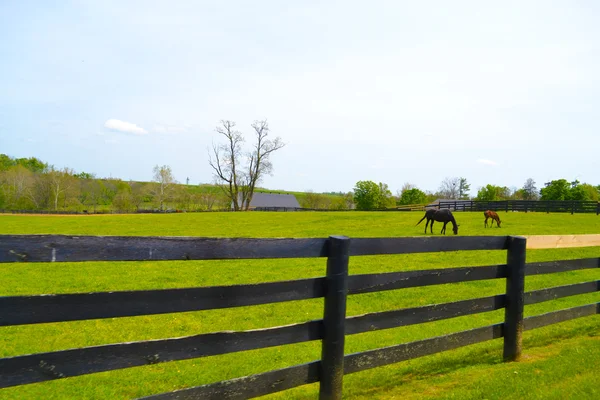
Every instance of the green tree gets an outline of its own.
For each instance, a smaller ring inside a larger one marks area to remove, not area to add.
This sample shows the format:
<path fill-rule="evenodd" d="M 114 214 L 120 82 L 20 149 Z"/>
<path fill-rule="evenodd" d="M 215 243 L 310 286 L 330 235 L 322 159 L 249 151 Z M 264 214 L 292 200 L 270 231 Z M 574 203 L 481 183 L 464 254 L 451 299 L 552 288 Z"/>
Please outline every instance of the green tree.
<path fill-rule="evenodd" d="M 576 180 L 577 184 L 573 185 L 570 191 L 568 200 L 587 201 L 598 201 L 599 197 L 598 190 L 593 186 L 589 184 L 583 183 L 585 184 L 580 184 Z"/>
<path fill-rule="evenodd" d="M 308 191 L 302 200 L 302 207 L 310 209 L 325 209 L 329 208 L 330 204 L 330 200 L 328 196 L 319 193 L 315 193 L 312 191 Z"/>
<path fill-rule="evenodd" d="M 469 199 L 470 184 L 468 184 L 466 178 L 460 177 L 459 180 L 458 189 L 458 193 L 459 199 Z"/>
<path fill-rule="evenodd" d="M 12 158 L 5 154 L 0 154 L 0 171 L 4 171 L 16 165 L 16 162 Z"/>
<path fill-rule="evenodd" d="M 49 167 L 47 163 L 45 163 L 38 159 L 34 157 L 28 158 L 21 158 L 15 160 L 17 165 L 21 165 L 33 172 L 46 172 Z M 71 172 L 73 171 L 69 169 Z"/>
<path fill-rule="evenodd" d="M 511 198 L 511 190 L 507 187 L 502 187 L 489 184 L 484 187 L 480 188 L 476 197 L 475 200 L 484 201 L 492 201 L 505 200 Z"/>
<path fill-rule="evenodd" d="M 478 191 L 478 193 L 475 199 L 479 201 L 493 201 L 497 200 L 497 191 L 495 186 L 493 185 L 489 184 L 484 187 L 481 187 Z"/>
<path fill-rule="evenodd" d="M 395 202 L 391 192 L 387 184 L 383 183 L 379 183 L 378 186 L 379 190 L 379 194 L 376 208 L 382 208 L 393 207 Z"/>
<path fill-rule="evenodd" d="M 353 191 L 353 199 L 357 210 L 370 210 L 390 207 L 394 206 L 394 199 L 390 190 L 389 189 L 387 184 L 383 183 L 376 184 L 374 181 L 358 181 Z"/>
<path fill-rule="evenodd" d="M 403 205 L 410 204 L 425 204 L 427 200 L 427 194 L 415 187 L 407 190 L 403 191 L 400 198 L 399 204 Z"/>
<path fill-rule="evenodd" d="M 540 190 L 541 196 L 541 200 L 570 200 L 571 184 L 565 179 L 557 179 L 559 180 L 554 180 L 545 184 L 545 187 Z"/>
<path fill-rule="evenodd" d="M 375 182 L 371 181 L 358 181 L 353 190 L 354 191 L 353 198 L 357 210 L 372 210 L 378 207 L 380 195 L 379 186 Z"/>

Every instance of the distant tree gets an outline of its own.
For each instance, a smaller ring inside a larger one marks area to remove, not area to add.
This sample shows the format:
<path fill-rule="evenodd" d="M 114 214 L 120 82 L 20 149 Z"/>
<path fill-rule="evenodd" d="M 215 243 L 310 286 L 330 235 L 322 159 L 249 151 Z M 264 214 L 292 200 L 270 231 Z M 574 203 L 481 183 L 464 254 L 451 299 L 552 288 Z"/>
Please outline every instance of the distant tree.
<path fill-rule="evenodd" d="M 272 140 L 268 138 L 270 130 L 266 120 L 256 121 L 251 125 L 254 131 L 256 141 L 252 150 L 244 155 L 242 147 L 244 140 L 242 133 L 235 129 L 236 124 L 232 121 L 222 120 L 221 125 L 216 128 L 216 132 L 223 136 L 226 140 L 226 144 L 218 145 L 213 144 L 212 152 L 209 156 L 209 163 L 213 171 L 216 182 L 230 200 L 235 211 L 248 209 L 253 196 L 256 185 L 264 176 L 272 173 L 273 166 L 270 157 L 272 153 L 282 148 L 285 145 L 278 136 Z"/>
<path fill-rule="evenodd" d="M 422 191 L 415 187 L 407 190 L 403 191 L 400 199 L 399 204 L 403 205 L 412 204 L 425 204 L 427 201 L 427 195 Z"/>
<path fill-rule="evenodd" d="M 16 165 L 16 163 L 14 159 L 5 154 L 0 154 L 0 171 L 4 171 Z"/>
<path fill-rule="evenodd" d="M 467 183 L 467 179 L 462 177 L 459 180 L 458 189 L 458 193 L 459 199 L 468 199 L 469 197 L 468 192 L 469 194 L 470 188 L 470 184 Z"/>
<path fill-rule="evenodd" d="M 129 184 L 131 188 L 131 199 L 132 203 L 137 210 L 141 210 L 143 203 L 149 203 L 152 197 L 151 190 L 151 185 L 144 182 L 130 182 Z"/>
<path fill-rule="evenodd" d="M 357 210 L 372 210 L 378 207 L 380 194 L 379 191 L 379 186 L 375 182 L 371 181 L 360 181 L 355 184 L 354 190 L 353 199 L 356 206 Z"/>
<path fill-rule="evenodd" d="M 346 210 L 347 209 L 353 209 L 355 206 L 353 192 L 348 192 L 343 196 Z"/>
<path fill-rule="evenodd" d="M 97 210 L 97 206 L 103 203 L 103 198 L 104 190 L 102 181 L 98 179 L 80 179 L 80 192 L 79 201 L 84 205 L 92 208 L 94 214 Z"/>
<path fill-rule="evenodd" d="M 48 164 L 43 162 L 35 157 L 28 158 L 20 158 L 15 160 L 17 165 L 21 165 L 35 173 L 40 172 L 46 172 L 49 168 Z M 69 169 L 70 172 L 73 172 L 72 169 Z"/>
<path fill-rule="evenodd" d="M 121 188 L 114 197 L 112 201 L 112 205 L 114 210 L 120 212 L 127 212 L 134 211 L 136 208 L 133 199 L 130 186 L 128 185 Z"/>
<path fill-rule="evenodd" d="M 389 188 L 387 184 L 383 183 L 378 183 L 379 191 L 379 195 L 376 208 L 382 208 L 392 207 L 395 205 L 395 201 Z"/>
<path fill-rule="evenodd" d="M 522 198 L 525 200 L 535 200 L 539 199 L 538 190 L 535 185 L 536 183 L 532 178 L 528 178 L 525 183 L 521 190 L 522 190 Z"/>
<path fill-rule="evenodd" d="M 599 199 L 599 194 L 597 188 L 589 184 L 582 184 L 577 180 L 570 182 L 565 179 L 559 179 L 546 183 L 544 188 L 540 190 L 542 200 L 572 200 L 583 201 L 581 200 L 593 201 Z"/>
<path fill-rule="evenodd" d="M 489 184 L 484 187 L 480 188 L 476 197 L 475 200 L 484 201 L 492 201 L 505 200 L 511 198 L 511 190 L 507 187 L 502 187 Z"/>
<path fill-rule="evenodd" d="M 153 181 L 157 183 L 153 193 L 159 204 L 159 208 L 162 212 L 164 209 L 164 205 L 165 201 L 169 198 L 172 193 L 173 186 L 176 182 L 173 176 L 170 166 L 165 165 L 161 166 L 156 165 L 153 170 Z"/>
<path fill-rule="evenodd" d="M 402 187 L 400 191 L 397 191 L 397 197 L 401 198 L 402 197 L 402 193 L 406 192 L 405 191 L 413 189 L 417 187 L 416 185 L 408 182 L 405 182 Z"/>
<path fill-rule="evenodd" d="M 381 183 L 378 184 L 372 181 L 361 181 L 357 182 L 353 191 L 353 199 L 357 210 L 370 210 L 389 207 L 394 205 L 394 200 L 387 184 Z"/>
<path fill-rule="evenodd" d="M 495 186 L 493 185 L 489 184 L 484 187 L 481 187 L 478 191 L 478 193 L 475 199 L 479 201 L 492 201 L 497 200 L 497 190 Z"/>
<path fill-rule="evenodd" d="M 81 172 L 79 173 L 74 175 L 79 179 L 95 179 L 95 175 L 92 173 Z"/>
<path fill-rule="evenodd" d="M 34 179 L 34 174 L 29 170 L 21 165 L 15 165 L 0 173 L 0 191 L 2 195 L 3 203 L 3 207 L 11 209 L 30 209 L 34 206 L 31 202 L 29 194 L 33 187 Z"/>
<path fill-rule="evenodd" d="M 576 180 L 576 184 L 571 187 L 568 200 L 585 201 L 598 201 L 599 197 L 599 193 L 596 187 L 586 183 L 580 184 Z"/>
<path fill-rule="evenodd" d="M 559 180 L 554 180 L 545 184 L 545 187 L 540 190 L 541 196 L 541 200 L 569 200 L 570 195 L 571 185 L 566 179 L 557 179 Z"/>
<path fill-rule="evenodd" d="M 439 193 L 443 198 L 448 199 L 458 199 L 459 193 L 460 182 L 460 178 L 456 177 L 446 177 L 442 182 L 439 189 Z"/>
<path fill-rule="evenodd" d="M 51 167 L 47 174 L 46 173 L 51 196 L 51 201 L 54 210 L 58 210 L 59 201 L 62 195 L 63 204 L 65 204 L 68 196 L 69 190 L 71 187 L 75 186 L 77 182 L 72 169 L 66 168 L 60 170 Z"/>
<path fill-rule="evenodd" d="M 346 199 L 345 201 L 344 195 L 340 196 L 335 196 L 330 198 L 329 200 L 329 204 L 328 208 L 334 210 L 344 210 L 349 208 L 346 205 Z"/>
<path fill-rule="evenodd" d="M 331 202 L 330 201 L 329 197 L 323 194 L 315 193 L 310 189 L 305 195 L 302 201 L 302 207 L 310 209 L 325 209 L 329 208 Z"/>

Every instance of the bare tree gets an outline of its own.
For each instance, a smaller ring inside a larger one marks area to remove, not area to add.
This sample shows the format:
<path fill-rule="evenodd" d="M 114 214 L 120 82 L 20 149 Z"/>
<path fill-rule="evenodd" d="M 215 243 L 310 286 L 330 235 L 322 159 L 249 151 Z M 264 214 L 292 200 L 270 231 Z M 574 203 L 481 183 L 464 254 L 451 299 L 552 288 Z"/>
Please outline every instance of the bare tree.
<path fill-rule="evenodd" d="M 278 136 L 272 140 L 268 138 L 270 130 L 266 120 L 256 121 L 252 124 L 256 141 L 252 150 L 244 155 L 242 147 L 244 140 L 241 132 L 235 130 L 235 122 L 223 120 L 215 131 L 226 138 L 226 143 L 219 145 L 213 144 L 212 152 L 209 156 L 209 163 L 213 170 L 216 182 L 231 201 L 235 211 L 242 210 L 247 210 L 252 199 L 256 185 L 266 174 L 271 174 L 273 168 L 270 158 L 271 154 L 285 145 Z"/>
<path fill-rule="evenodd" d="M 158 197 L 159 204 L 161 212 L 164 208 L 164 203 L 169 197 L 171 193 L 173 186 L 176 182 L 174 178 L 170 167 L 166 165 L 160 166 L 156 165 L 153 170 L 154 175 L 153 177 L 153 181 L 159 183 L 154 191 L 154 195 Z"/>
<path fill-rule="evenodd" d="M 456 177 L 451 178 L 447 176 L 442 182 L 440 186 L 439 191 L 440 195 L 446 199 L 457 199 L 459 194 L 460 182 L 460 178 Z"/>
<path fill-rule="evenodd" d="M 51 167 L 47 175 L 49 186 L 51 193 L 52 198 L 52 202 L 54 206 L 54 210 L 58 210 L 58 202 L 61 195 L 63 196 L 66 202 L 67 193 L 77 182 L 72 169 L 66 168 L 62 170 L 58 170 Z"/>
<path fill-rule="evenodd" d="M 32 187 L 34 178 L 33 173 L 29 170 L 21 165 L 16 165 L 4 171 L 0 172 L 0 190 L 4 196 L 7 205 L 11 208 L 18 208 L 29 203 L 28 194 Z"/>

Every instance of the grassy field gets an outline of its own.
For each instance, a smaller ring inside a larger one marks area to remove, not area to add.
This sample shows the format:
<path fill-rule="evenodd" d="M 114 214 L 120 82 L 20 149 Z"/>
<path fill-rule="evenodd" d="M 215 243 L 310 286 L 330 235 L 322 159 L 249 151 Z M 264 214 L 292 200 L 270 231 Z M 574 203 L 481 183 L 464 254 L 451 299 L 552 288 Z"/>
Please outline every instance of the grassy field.
<path fill-rule="evenodd" d="M 597 398 L 600 394 L 594 373 L 600 364 L 600 315 L 526 332 L 523 362 L 502 364 L 501 339 L 347 376 L 344 381 L 345 398 L 361 399 L 430 398 L 476 399 L 485 398 Z M 305 213 L 220 213 L 144 215 L 60 216 L 0 215 L 0 234 L 154 235 L 220 237 L 325 237 L 333 233 L 352 237 L 423 236 L 424 222 L 415 228 L 416 223 L 424 214 L 420 212 L 309 212 Z M 325 259 L 289 260 L 69 263 L 0 264 L 0 295 L 66 293 L 203 286 L 297 279 L 325 275 Z M 0 357 L 111 343 L 182 336 L 224 330 L 255 329 L 322 318 L 322 299 L 210 311 L 0 328 Z M 315 342 L 128 369 L 0 390 L 0 399 L 44 398 L 49 399 L 132 398 L 298 364 L 320 358 L 320 345 Z M 592 215 L 500 213 L 502 228 L 483 228 L 483 213 L 456 213 L 461 235 L 519 235 L 600 233 L 600 217 Z M 495 280 L 399 290 L 352 296 L 348 304 L 348 316 L 358 314 L 487 296 L 504 292 L 504 280 Z M 503 250 L 351 258 L 350 274 L 496 264 L 505 262 L 506 254 Z M 501 311 L 431 323 L 347 336 L 346 353 L 356 352 L 458 331 L 502 321 Z M 526 290 L 600 279 L 600 270 L 570 272 L 526 278 Z M 528 250 L 528 262 L 600 256 L 600 248 Z M 600 301 L 600 293 L 572 297 L 526 307 L 526 316 Z M 315 399 L 319 385 L 308 385 L 267 397 L 275 399 Z M 441 224 L 435 223 L 434 231 L 438 236 Z"/>

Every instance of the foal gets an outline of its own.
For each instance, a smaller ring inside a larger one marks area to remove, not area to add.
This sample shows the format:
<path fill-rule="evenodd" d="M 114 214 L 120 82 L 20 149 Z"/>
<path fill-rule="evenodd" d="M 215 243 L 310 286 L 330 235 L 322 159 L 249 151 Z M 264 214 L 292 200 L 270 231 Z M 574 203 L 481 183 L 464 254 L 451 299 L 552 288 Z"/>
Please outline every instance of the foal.
<path fill-rule="evenodd" d="M 456 235 L 458 232 L 458 225 L 455 219 L 450 210 L 446 209 L 437 210 L 433 209 L 428 209 L 425 214 L 425 216 L 415 225 L 419 225 L 426 217 L 427 219 L 425 230 L 425 234 L 427 230 L 427 226 L 431 223 L 430 228 L 431 233 L 433 233 L 432 229 L 434 221 L 443 222 L 444 224 L 441 233 L 445 234 L 446 230 L 446 226 L 448 222 L 451 222 L 453 226 L 453 233 Z"/>
<path fill-rule="evenodd" d="M 493 211 L 489 210 L 488 210 L 484 212 L 485 219 L 484 226 L 485 227 L 487 227 L 488 218 L 492 220 L 490 226 L 491 228 L 493 225 L 494 221 L 496 221 L 497 225 L 497 227 L 500 227 L 501 223 L 500 219 L 497 213 Z"/>

